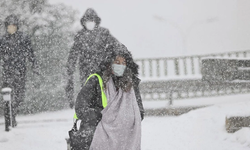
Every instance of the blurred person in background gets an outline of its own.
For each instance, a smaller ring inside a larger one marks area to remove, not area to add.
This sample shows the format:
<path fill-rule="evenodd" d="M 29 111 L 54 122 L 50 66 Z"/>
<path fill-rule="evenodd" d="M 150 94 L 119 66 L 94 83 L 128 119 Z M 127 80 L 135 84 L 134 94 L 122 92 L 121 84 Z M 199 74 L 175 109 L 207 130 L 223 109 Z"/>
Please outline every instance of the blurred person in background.
<path fill-rule="evenodd" d="M 86 79 L 99 65 L 100 60 L 105 58 L 107 54 L 106 48 L 110 46 L 116 46 L 120 43 L 110 34 L 109 30 L 100 26 L 101 19 L 93 9 L 88 8 L 80 21 L 83 28 L 76 35 L 74 39 L 74 43 L 69 53 L 67 64 L 67 71 L 68 81 L 65 89 L 67 98 L 72 109 L 74 105 L 74 74 L 77 60 L 79 59 L 80 82 L 83 83 Z"/>
<path fill-rule="evenodd" d="M 17 16 L 12 14 L 6 18 L 4 22 L 6 30 L 6 32 L 0 40 L 0 59 L 3 63 L 2 64 L 3 70 L 2 74 L 3 78 L 3 83 L 2 88 L 7 87 L 12 88 L 12 124 L 14 128 L 17 124 L 16 119 L 17 111 L 18 113 L 18 108 L 23 101 L 24 101 L 25 95 L 26 74 L 27 70 L 27 60 L 32 63 L 32 68 L 34 73 L 38 74 L 38 69 L 33 49 L 32 48 L 31 41 L 30 37 L 19 30 L 20 25 L 19 20 Z"/>

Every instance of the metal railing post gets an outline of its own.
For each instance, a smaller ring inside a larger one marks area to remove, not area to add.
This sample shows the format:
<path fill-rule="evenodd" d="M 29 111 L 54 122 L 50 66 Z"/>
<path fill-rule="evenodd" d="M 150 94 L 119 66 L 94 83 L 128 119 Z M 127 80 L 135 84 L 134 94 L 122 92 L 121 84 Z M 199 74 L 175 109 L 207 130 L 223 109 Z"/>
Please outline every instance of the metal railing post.
<path fill-rule="evenodd" d="M 154 76 L 153 75 L 153 69 L 152 64 L 152 60 L 150 58 L 149 63 L 149 69 L 150 77 Z"/>
<path fill-rule="evenodd" d="M 165 76 L 169 75 L 168 74 L 168 69 L 167 64 L 168 66 L 167 61 L 167 59 L 164 59 L 164 68 Z"/>
<path fill-rule="evenodd" d="M 160 77 L 160 65 L 159 61 L 161 60 L 157 59 L 156 62 L 157 74 L 158 77 Z"/>
<path fill-rule="evenodd" d="M 177 75 L 181 74 L 179 72 L 179 59 L 177 57 L 175 60 L 174 58 L 175 70 L 175 74 Z"/>
<path fill-rule="evenodd" d="M 145 64 L 144 60 L 141 60 L 142 66 L 142 76 L 145 77 Z"/>
<path fill-rule="evenodd" d="M 12 89 L 7 87 L 5 89 L 4 87 L 1 91 L 2 95 L 3 95 L 3 99 L 5 103 L 4 111 L 5 123 L 5 131 L 9 131 L 9 129 L 10 131 L 9 126 L 12 126 L 12 115 L 11 100 L 11 93 Z"/>
<path fill-rule="evenodd" d="M 184 71 L 184 74 L 187 75 L 187 65 L 186 58 L 183 58 Z"/>
<path fill-rule="evenodd" d="M 195 70 L 194 61 L 194 57 L 191 57 L 191 62 L 192 74 L 195 74 Z M 199 67 L 200 67 L 200 66 L 199 65 Z"/>
<path fill-rule="evenodd" d="M 172 106 L 173 104 L 173 92 L 174 91 L 170 90 L 169 95 L 169 106 Z"/>

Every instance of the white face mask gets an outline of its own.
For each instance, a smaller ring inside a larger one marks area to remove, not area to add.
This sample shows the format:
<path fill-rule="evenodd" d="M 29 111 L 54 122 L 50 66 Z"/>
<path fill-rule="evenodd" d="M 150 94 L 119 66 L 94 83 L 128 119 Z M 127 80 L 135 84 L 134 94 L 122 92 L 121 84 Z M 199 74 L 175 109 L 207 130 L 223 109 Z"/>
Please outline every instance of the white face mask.
<path fill-rule="evenodd" d="M 96 25 L 97 24 L 93 21 L 87 21 L 85 24 L 86 28 L 89 30 L 94 30 L 94 29 Z"/>
<path fill-rule="evenodd" d="M 114 73 L 114 75 L 118 76 L 119 77 L 123 76 L 124 72 L 126 68 L 126 66 L 125 65 L 113 64 L 112 65 L 112 69 Z"/>

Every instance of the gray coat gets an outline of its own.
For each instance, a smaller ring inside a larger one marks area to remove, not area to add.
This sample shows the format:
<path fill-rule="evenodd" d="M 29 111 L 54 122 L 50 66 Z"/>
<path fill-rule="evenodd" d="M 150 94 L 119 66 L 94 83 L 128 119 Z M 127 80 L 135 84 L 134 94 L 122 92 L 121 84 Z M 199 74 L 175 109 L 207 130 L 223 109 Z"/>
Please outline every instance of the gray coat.
<path fill-rule="evenodd" d="M 68 57 L 67 66 L 68 83 L 66 87 L 66 95 L 68 99 L 71 103 L 73 102 L 74 88 L 73 75 L 75 71 L 75 68 L 77 60 L 79 59 L 80 81 L 83 83 L 90 74 L 96 72 L 97 69 L 99 64 L 100 60 L 105 59 L 106 53 L 105 49 L 109 46 L 114 46 L 118 44 L 119 43 L 110 33 L 108 29 L 101 27 L 100 26 L 101 19 L 100 18 L 93 9 L 88 9 L 82 18 L 81 21 L 83 28 L 82 30 L 78 32 L 74 39 L 74 43 L 72 48 L 71 49 Z M 85 24 L 87 21 L 91 21 L 93 20 L 96 24 L 96 28 L 92 31 L 90 31 L 86 29 Z"/>

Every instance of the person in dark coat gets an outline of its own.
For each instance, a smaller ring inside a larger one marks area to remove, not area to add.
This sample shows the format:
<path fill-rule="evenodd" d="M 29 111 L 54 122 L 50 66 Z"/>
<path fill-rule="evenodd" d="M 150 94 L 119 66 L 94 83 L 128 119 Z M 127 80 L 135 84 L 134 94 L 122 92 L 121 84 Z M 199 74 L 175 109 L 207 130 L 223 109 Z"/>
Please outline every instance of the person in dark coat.
<path fill-rule="evenodd" d="M 19 31 L 19 22 L 18 17 L 14 15 L 9 15 L 5 20 L 6 33 L 0 40 L 0 60 L 2 60 L 3 71 L 2 73 L 3 79 L 3 83 L 2 87 L 8 87 L 12 88 L 13 92 L 12 105 L 12 114 L 13 122 L 14 126 L 16 126 L 16 122 L 15 118 L 17 114 L 17 109 L 21 102 L 23 102 L 25 97 L 25 92 L 26 74 L 27 70 L 26 65 L 26 61 L 29 60 L 32 64 L 33 72 L 38 73 L 35 57 L 31 44 L 31 42 L 30 37 Z"/>
<path fill-rule="evenodd" d="M 116 134 L 120 133 L 121 130 L 121 134 L 129 134 L 124 136 L 128 143 L 126 145 L 134 144 L 140 147 L 140 123 L 144 116 L 144 110 L 140 93 L 139 86 L 140 80 L 138 77 L 138 65 L 134 62 L 131 54 L 124 45 L 121 44 L 117 47 L 108 47 L 116 50 L 109 50 L 110 54 L 100 65 L 100 69 L 96 72 L 103 78 L 103 84 L 107 98 L 107 107 L 104 108 L 102 102 L 101 90 L 98 78 L 95 76 L 91 77 L 82 88 L 79 93 L 76 100 L 75 111 L 77 116 L 81 121 L 79 132 L 83 132 L 87 136 L 82 144 L 82 150 L 89 150 L 93 137 L 95 137 L 95 144 L 91 146 L 94 149 L 99 149 L 95 146 L 101 146 L 102 141 L 97 141 L 98 137 L 103 137 L 106 132 L 111 132 L 107 129 L 103 129 L 102 126 L 106 127 L 105 126 L 105 120 L 109 120 L 109 117 L 114 118 L 110 120 L 117 120 L 115 121 L 106 121 L 106 126 L 118 130 Z M 115 139 L 108 139 L 109 141 L 116 140 L 125 140 L 114 135 Z M 110 150 L 118 148 L 119 149 L 121 148 L 120 147 L 106 147 L 103 149 L 107 149 L 111 148 Z M 121 98 L 114 98 L 115 96 L 117 94 L 109 94 L 112 93 L 116 93 L 116 91 Z M 125 125 L 121 128 L 123 129 L 117 128 L 119 124 Z M 134 133 L 130 133 L 132 130 L 132 126 L 135 126 L 133 132 Z M 112 65 L 114 64 L 121 67 L 116 68 Z M 126 124 L 129 124 L 129 127 L 127 128 Z M 98 129 L 98 133 L 96 133 L 96 129 Z M 120 146 L 124 146 L 121 144 L 120 142 Z M 113 89 L 109 87 L 113 87 Z M 114 99 L 113 103 L 112 99 Z M 113 104 L 117 102 L 117 104 Z M 119 68 L 122 67 L 123 69 Z"/>
<path fill-rule="evenodd" d="M 73 109 L 74 101 L 73 102 L 74 95 L 74 86 L 73 75 L 75 71 L 75 68 L 77 60 L 79 59 L 80 81 L 84 82 L 86 78 L 87 78 L 91 71 L 96 70 L 94 69 L 98 67 L 98 62 L 101 62 L 98 60 L 105 58 L 106 54 L 105 48 L 112 45 L 116 45 L 119 43 L 110 33 L 108 29 L 101 27 L 100 28 L 101 19 L 93 9 L 87 9 L 87 10 L 84 15 L 81 19 L 81 23 L 83 27 L 83 29 L 77 33 L 77 34 L 74 39 L 74 43 L 69 53 L 67 64 L 67 69 L 68 81 L 65 91 L 66 89 L 66 96 L 69 101 L 71 109 L 72 107 Z"/>

